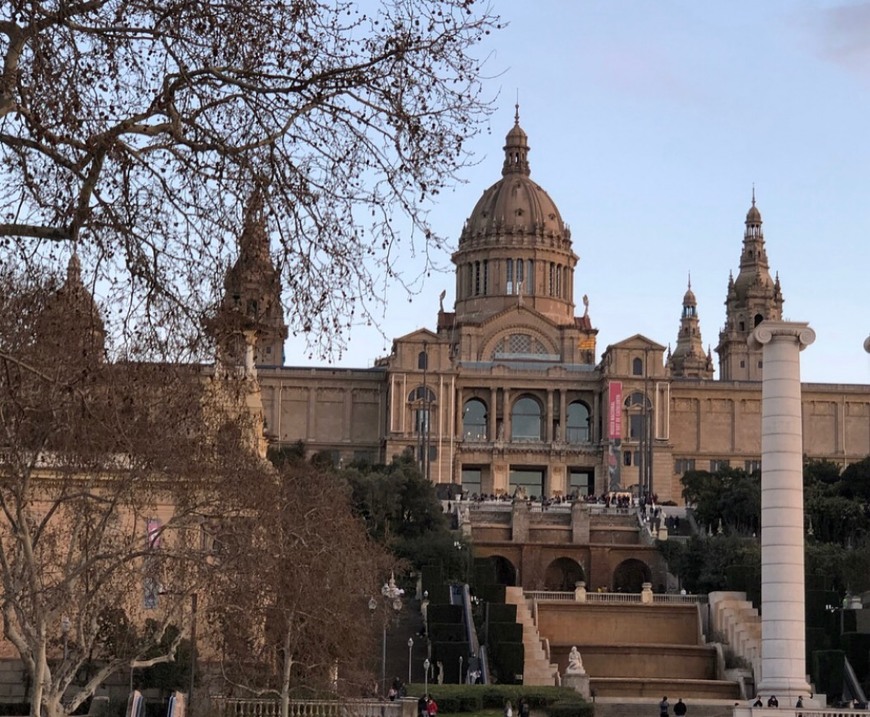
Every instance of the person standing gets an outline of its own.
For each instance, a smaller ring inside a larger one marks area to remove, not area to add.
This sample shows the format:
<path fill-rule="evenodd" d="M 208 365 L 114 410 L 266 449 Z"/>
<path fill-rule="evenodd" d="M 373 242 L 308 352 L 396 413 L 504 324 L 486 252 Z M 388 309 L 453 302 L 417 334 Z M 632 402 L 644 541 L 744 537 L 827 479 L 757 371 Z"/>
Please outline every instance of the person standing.
<path fill-rule="evenodd" d="M 677 702 L 674 706 L 674 715 L 677 717 L 684 717 L 687 712 L 687 706 L 680 697 Z"/>
<path fill-rule="evenodd" d="M 667 697 L 665 695 L 659 704 L 660 717 L 669 717 L 669 705 Z"/>
<path fill-rule="evenodd" d="M 775 695 L 771 695 L 767 702 L 767 707 L 772 708 L 778 708 L 778 701 Z"/>
<path fill-rule="evenodd" d="M 503 717 L 513 717 L 513 712 L 512 705 L 509 699 L 504 702 Z"/>
<path fill-rule="evenodd" d="M 429 697 L 427 701 L 427 709 L 426 709 L 428 717 L 437 717 L 438 709 L 437 704 L 433 698 Z"/>
<path fill-rule="evenodd" d="M 530 706 L 528 701 L 526 697 L 522 697 L 520 700 L 518 705 L 519 717 L 530 717 Z"/>

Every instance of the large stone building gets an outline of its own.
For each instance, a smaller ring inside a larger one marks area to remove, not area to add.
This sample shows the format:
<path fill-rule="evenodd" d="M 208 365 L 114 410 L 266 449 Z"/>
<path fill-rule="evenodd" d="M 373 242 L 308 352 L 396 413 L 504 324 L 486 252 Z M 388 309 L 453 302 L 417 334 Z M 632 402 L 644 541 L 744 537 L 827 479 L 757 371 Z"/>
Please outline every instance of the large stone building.
<path fill-rule="evenodd" d="M 504 493 L 521 486 L 531 495 L 588 494 L 619 488 L 655 492 L 660 500 L 681 502 L 680 476 L 687 469 L 712 469 L 725 465 L 756 470 L 761 460 L 761 354 L 746 343 L 751 330 L 763 320 L 782 318 L 783 294 L 778 276 L 771 277 L 760 215 L 754 196 L 746 217 L 739 273 L 728 280 L 725 323 L 718 340 L 719 380 L 714 380 L 714 356 L 703 348 L 697 302 L 689 284 L 684 300 L 675 351 L 639 334 L 606 347 L 597 361 L 596 334 L 584 295 L 582 314 L 576 308 L 574 272 L 579 259 L 572 249 L 571 234 L 552 198 L 531 178 L 528 137 L 517 120 L 506 139 L 502 177 L 483 193 L 464 225 L 453 260 L 456 268 L 455 311 L 439 308 L 433 328 L 422 327 L 393 341 L 392 352 L 369 369 L 295 368 L 281 366 L 281 345 L 287 329 L 278 311 L 280 288 L 271 267 L 263 268 L 265 240 L 251 226 L 239 261 L 227 283 L 228 302 L 259 308 L 257 360 L 268 434 L 279 445 L 303 441 L 309 451 L 330 451 L 337 461 L 384 461 L 410 447 L 433 482 L 461 484 L 469 493 Z M 808 457 L 846 464 L 870 454 L 870 385 L 803 384 L 803 450 Z"/>

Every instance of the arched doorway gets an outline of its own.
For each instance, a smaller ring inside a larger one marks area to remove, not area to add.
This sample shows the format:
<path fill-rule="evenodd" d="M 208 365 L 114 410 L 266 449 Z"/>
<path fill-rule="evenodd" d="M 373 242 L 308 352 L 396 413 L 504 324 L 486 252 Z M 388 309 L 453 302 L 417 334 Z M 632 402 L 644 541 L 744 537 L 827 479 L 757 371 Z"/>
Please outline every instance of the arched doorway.
<path fill-rule="evenodd" d="M 489 557 L 494 566 L 495 570 L 496 583 L 507 586 L 516 586 L 517 575 L 516 574 L 516 569 L 509 559 L 499 555 Z"/>
<path fill-rule="evenodd" d="M 618 592 L 641 593 L 643 582 L 651 582 L 651 572 L 648 566 L 640 560 L 632 558 L 624 561 L 619 564 L 614 572 L 613 583 L 613 589 Z"/>
<path fill-rule="evenodd" d="M 585 577 L 582 566 L 574 560 L 570 558 L 563 557 L 552 561 L 546 570 L 544 581 L 545 589 L 555 591 L 574 591 L 577 582 L 584 581 Z"/>

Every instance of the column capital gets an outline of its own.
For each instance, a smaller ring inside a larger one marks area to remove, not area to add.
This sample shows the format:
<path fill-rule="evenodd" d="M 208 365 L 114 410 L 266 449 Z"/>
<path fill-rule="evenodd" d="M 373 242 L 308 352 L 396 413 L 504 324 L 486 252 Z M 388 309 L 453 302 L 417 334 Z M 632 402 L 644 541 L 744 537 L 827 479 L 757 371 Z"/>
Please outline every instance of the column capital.
<path fill-rule="evenodd" d="M 748 342 L 751 349 L 759 349 L 777 339 L 794 339 L 797 343 L 800 351 L 815 342 L 816 335 L 807 322 L 794 322 L 765 320 L 755 328 L 749 337 Z"/>

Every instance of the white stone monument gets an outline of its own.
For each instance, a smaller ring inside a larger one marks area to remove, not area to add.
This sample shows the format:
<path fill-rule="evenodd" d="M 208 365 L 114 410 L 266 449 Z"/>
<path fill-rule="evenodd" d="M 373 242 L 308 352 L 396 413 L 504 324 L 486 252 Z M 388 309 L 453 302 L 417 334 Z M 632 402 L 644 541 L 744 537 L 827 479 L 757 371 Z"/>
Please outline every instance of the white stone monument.
<path fill-rule="evenodd" d="M 761 549 L 762 607 L 761 611 L 762 635 L 761 674 L 758 684 L 758 693 L 775 694 L 786 704 L 793 704 L 799 695 L 811 693 L 806 677 L 805 652 L 805 595 L 802 428 L 800 369 L 799 352 L 815 340 L 815 335 L 806 322 L 763 321 L 749 337 L 750 347 L 763 350 L 762 410 Z"/>

